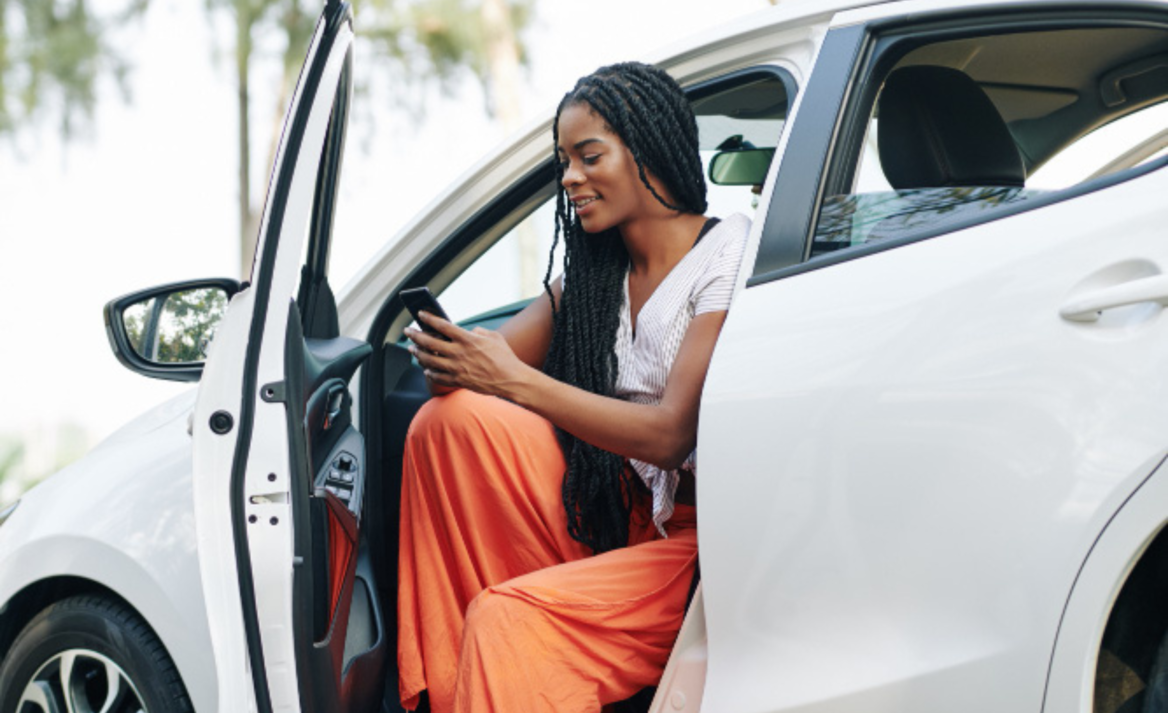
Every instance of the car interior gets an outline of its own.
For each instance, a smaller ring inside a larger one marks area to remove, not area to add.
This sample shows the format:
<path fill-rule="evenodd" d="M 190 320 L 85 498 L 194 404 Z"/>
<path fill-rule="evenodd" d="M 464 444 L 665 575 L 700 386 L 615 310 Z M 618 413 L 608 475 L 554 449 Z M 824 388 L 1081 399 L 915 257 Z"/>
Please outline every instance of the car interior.
<path fill-rule="evenodd" d="M 403 455 L 409 422 L 429 397 L 423 374 L 406 350 L 402 330 L 413 320 L 396 295 L 385 305 L 375 323 L 370 341 L 381 346 L 374 354 L 363 392 L 372 395 L 362 416 L 367 431 L 380 437 L 368 439 L 369 463 L 380 471 L 367 479 L 367 532 L 385 630 L 391 639 L 395 632 L 399 498 Z M 542 272 L 532 284 L 523 285 L 518 294 L 502 292 L 492 310 L 489 299 L 483 297 L 481 274 L 494 275 L 509 268 L 499 266 L 500 260 L 514 260 L 514 242 L 527 230 L 551 237 L 553 230 L 551 207 L 555 189 L 551 182 L 551 150 L 548 162 L 535 176 L 499 196 L 493 219 L 470 225 L 452 238 L 452 248 L 436 252 L 418 271 L 407 286 L 429 286 L 455 320 L 465 326 L 497 327 L 542 292 Z M 710 188 L 710 214 L 752 213 L 757 202 L 756 186 L 763 183 L 795 91 L 790 76 L 771 67 L 739 72 L 688 89 L 698 120 L 700 151 L 707 168 L 720 156 L 751 157 L 752 169 L 735 171 L 739 179 L 729 185 L 714 183 Z M 451 307 L 459 302 L 453 298 L 463 284 L 475 284 L 477 314 L 468 317 Z M 384 711 L 398 711 L 396 679 L 391 665 L 387 672 Z M 653 691 L 649 689 L 616 708 L 623 711 L 647 710 Z M 539 261 L 546 266 L 546 248 Z"/>
<path fill-rule="evenodd" d="M 834 190 L 824 197 L 810 252 L 811 257 L 888 238 L 993 218 L 995 211 L 1040 197 L 1049 191 L 1027 184 L 1037 170 L 1096 129 L 1144 110 L 1168 98 L 1168 32 L 1152 27 L 1101 27 L 1015 32 L 924 43 L 905 51 L 887 71 L 872 105 L 860 150 L 837 167 Z M 1164 132 L 1155 132 L 1115 159 L 1115 155 L 1088 178 L 1102 178 L 1160 156 L 1168 144 Z"/>

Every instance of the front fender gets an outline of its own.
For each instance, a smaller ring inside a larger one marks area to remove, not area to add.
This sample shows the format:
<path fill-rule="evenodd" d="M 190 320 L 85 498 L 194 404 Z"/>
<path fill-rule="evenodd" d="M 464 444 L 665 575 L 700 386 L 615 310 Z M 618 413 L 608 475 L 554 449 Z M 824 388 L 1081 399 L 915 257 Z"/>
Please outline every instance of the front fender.
<path fill-rule="evenodd" d="M 198 565 L 191 481 L 191 441 L 185 424 L 194 400 L 192 391 L 145 414 L 82 459 L 26 493 L 9 519 L 0 528 L 0 607 L 6 606 L 20 593 L 47 580 L 64 577 L 87 580 L 113 592 L 133 606 L 157 634 L 176 665 L 197 711 L 204 713 L 216 710 L 217 682 Z M 35 612 L 52 602 L 34 603 Z"/>

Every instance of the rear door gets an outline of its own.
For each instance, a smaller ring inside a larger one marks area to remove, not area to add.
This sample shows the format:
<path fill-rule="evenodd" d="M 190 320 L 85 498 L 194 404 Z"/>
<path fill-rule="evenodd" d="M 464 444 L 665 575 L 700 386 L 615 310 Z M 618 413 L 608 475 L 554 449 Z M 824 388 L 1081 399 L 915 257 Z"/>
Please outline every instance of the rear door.
<path fill-rule="evenodd" d="M 336 310 L 325 272 L 351 85 L 352 16 L 347 3 L 329 2 L 316 28 L 285 124 L 268 192 L 250 284 L 233 299 L 204 371 L 193 425 L 196 512 L 201 570 L 215 651 L 220 711 L 356 711 L 341 672 L 356 658 L 345 651 L 346 639 L 361 653 L 366 676 L 380 675 L 378 615 L 364 616 L 364 627 L 355 638 L 348 625 L 353 600 L 364 476 L 364 443 L 352 423 L 349 383 L 370 350 L 365 343 L 338 336 Z M 362 601 L 363 613 L 377 604 Z"/>
<path fill-rule="evenodd" d="M 1087 553 L 1109 519 L 1168 452 L 1168 323 L 1162 309 L 1168 298 L 1168 175 L 1164 159 L 1059 191 L 1036 191 L 1019 202 L 981 205 L 963 216 L 965 189 L 947 189 L 948 206 L 888 211 L 867 223 L 868 237 L 828 238 L 831 207 L 849 206 L 848 230 L 858 230 L 869 215 L 925 194 L 865 188 L 863 172 L 881 154 L 866 150 L 872 104 L 895 63 L 958 65 L 998 99 L 1030 90 L 978 75 L 981 66 L 1013 72 L 1066 67 L 1050 57 L 1101 57 L 1089 44 L 1099 38 L 1118 66 L 1168 39 L 1168 14 L 1147 4 L 980 3 L 948 13 L 915 1 L 839 17 L 826 40 L 794 121 L 765 219 L 756 263 L 726 322 L 706 383 L 701 419 L 700 546 L 710 649 L 703 711 L 771 710 L 1034 711 L 1042 708 L 1046 675 L 1064 604 Z M 1018 137 L 1029 122 L 1074 105 L 1076 91 L 1044 91 L 1009 128 Z M 1161 89 L 1121 81 L 1130 100 L 1162 101 Z M 1082 106 L 1104 107 L 1085 84 Z"/>

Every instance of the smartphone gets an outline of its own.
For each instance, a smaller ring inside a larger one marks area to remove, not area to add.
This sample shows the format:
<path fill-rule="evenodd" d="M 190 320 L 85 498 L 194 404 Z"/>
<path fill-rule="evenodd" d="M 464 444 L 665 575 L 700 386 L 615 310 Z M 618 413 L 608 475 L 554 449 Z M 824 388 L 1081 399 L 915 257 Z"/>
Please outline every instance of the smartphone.
<path fill-rule="evenodd" d="M 450 321 L 449 318 L 434 296 L 427 287 L 403 289 L 399 296 L 421 329 L 428 334 L 445 340 L 449 340 L 420 319 L 418 314 L 423 311 Z"/>

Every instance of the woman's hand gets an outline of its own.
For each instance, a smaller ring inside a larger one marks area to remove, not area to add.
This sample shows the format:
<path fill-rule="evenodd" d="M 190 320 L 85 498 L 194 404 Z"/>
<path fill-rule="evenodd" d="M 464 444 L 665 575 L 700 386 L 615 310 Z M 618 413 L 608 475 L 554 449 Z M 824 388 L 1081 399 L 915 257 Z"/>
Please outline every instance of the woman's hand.
<path fill-rule="evenodd" d="M 415 343 L 408 348 L 424 369 L 427 379 L 443 393 L 455 388 L 467 388 L 480 393 L 507 397 L 532 369 L 517 357 L 501 334 L 479 327 L 469 331 L 426 312 L 421 312 L 418 319 L 450 340 L 446 341 L 417 329 L 407 329 L 404 334 Z"/>

